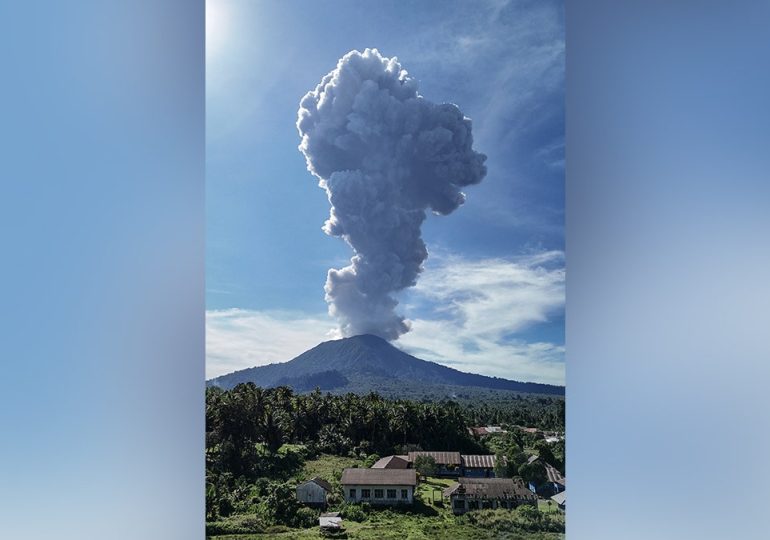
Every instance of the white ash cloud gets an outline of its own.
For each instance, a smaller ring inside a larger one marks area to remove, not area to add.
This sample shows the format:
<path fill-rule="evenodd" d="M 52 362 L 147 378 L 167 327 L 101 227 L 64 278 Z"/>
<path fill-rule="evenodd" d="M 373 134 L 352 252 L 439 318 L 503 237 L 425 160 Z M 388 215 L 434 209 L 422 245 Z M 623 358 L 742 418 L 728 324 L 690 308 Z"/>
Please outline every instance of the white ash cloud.
<path fill-rule="evenodd" d="M 352 51 L 339 60 L 337 67 L 323 78 L 318 86 L 301 100 L 297 125 L 302 140 L 299 148 L 306 158 L 309 171 L 319 178 L 319 186 L 325 189 L 331 205 L 330 216 L 322 229 L 329 235 L 343 238 L 355 252 L 348 267 L 329 270 L 325 290 L 330 314 L 339 320 L 341 335 L 346 336 L 370 333 L 392 340 L 409 330 L 409 322 L 395 312 L 398 303 L 393 294 L 415 284 L 428 253 L 421 236 L 421 226 L 428 210 L 441 215 L 450 214 L 464 202 L 463 187 L 479 183 L 486 174 L 485 156 L 472 149 L 471 121 L 453 104 L 435 104 L 419 95 L 417 81 L 409 76 L 396 59 L 383 57 L 376 49 L 366 49 L 363 53 Z"/>

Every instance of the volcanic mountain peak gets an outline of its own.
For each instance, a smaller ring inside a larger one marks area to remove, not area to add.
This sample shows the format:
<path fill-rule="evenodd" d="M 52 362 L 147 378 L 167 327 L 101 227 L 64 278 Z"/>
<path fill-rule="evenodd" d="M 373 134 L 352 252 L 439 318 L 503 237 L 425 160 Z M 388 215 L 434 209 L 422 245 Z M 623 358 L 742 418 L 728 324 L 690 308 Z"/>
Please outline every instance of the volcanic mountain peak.
<path fill-rule="evenodd" d="M 543 384 L 522 382 L 462 372 L 436 363 L 419 359 L 399 349 L 383 339 L 374 335 L 366 334 L 321 343 L 287 362 L 246 369 L 212 379 L 208 384 L 222 387 L 227 389 L 244 382 L 253 382 L 259 386 L 268 387 L 284 385 L 293 387 L 297 391 L 306 391 L 318 387 L 322 390 L 359 393 L 390 388 L 389 394 L 398 394 L 398 387 L 410 388 L 409 393 L 413 395 L 416 388 L 435 391 L 437 386 L 466 387 L 475 387 L 488 389 L 563 395 L 564 387 Z"/>

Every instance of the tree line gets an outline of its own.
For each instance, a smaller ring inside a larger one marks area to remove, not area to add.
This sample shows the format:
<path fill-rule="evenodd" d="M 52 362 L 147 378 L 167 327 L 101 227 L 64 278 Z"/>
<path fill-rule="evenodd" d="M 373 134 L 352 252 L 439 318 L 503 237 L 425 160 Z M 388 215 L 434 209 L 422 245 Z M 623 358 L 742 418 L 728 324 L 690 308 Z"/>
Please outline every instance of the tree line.
<path fill-rule="evenodd" d="M 506 456 L 509 467 L 506 476 L 514 475 L 526 457 L 522 449 L 532 441 L 522 440 L 523 435 L 513 432 L 505 436 L 476 440 L 468 431 L 469 426 L 496 424 L 507 418 L 520 418 L 511 409 L 521 408 L 526 416 L 540 419 L 539 427 L 563 425 L 563 401 L 552 398 L 512 398 L 484 404 L 452 401 L 423 402 L 401 399 L 386 399 L 376 393 L 335 395 L 318 391 L 298 395 L 290 387 L 262 388 L 250 383 L 242 383 L 230 390 L 210 386 L 206 391 L 206 428 L 207 518 L 214 519 L 244 512 L 255 512 L 269 523 L 292 523 L 301 517 L 286 482 L 302 469 L 304 461 L 320 454 L 331 454 L 362 459 L 368 467 L 375 457 L 417 450 L 456 451 L 469 454 L 493 453 Z M 563 467 L 563 459 L 548 457 Z"/>
<path fill-rule="evenodd" d="M 482 451 L 482 447 L 467 432 L 468 420 L 462 407 L 455 402 L 423 403 L 405 400 L 387 400 L 374 393 L 364 395 L 348 394 L 340 395 L 324 394 L 317 390 L 307 394 L 296 395 L 288 386 L 266 389 L 246 382 L 228 391 L 211 386 L 206 392 L 206 433 L 207 465 L 214 470 L 230 472 L 236 476 L 261 476 L 259 444 L 270 454 L 275 454 L 284 443 L 303 444 L 318 452 L 347 456 L 350 452 L 385 455 L 402 451 L 411 446 L 435 450 L 454 450 L 468 453 Z"/>

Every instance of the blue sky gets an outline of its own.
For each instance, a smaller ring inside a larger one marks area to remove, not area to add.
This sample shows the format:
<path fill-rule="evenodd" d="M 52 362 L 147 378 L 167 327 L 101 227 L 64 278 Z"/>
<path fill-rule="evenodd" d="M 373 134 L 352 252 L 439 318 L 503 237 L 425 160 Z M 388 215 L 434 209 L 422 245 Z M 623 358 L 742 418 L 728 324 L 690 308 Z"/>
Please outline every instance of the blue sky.
<path fill-rule="evenodd" d="M 419 356 L 467 371 L 512 378 L 564 384 L 564 42 L 563 5 L 559 2 L 338 2 L 331 5 L 317 2 L 244 2 L 211 0 L 207 1 L 207 373 L 209 377 L 250 366 L 289 359 L 329 336 L 336 323 L 327 314 L 322 290 L 328 268 L 347 266 L 352 250 L 342 241 L 321 232 L 330 205 L 298 150 L 299 138 L 295 124 L 299 101 L 349 50 L 375 47 L 386 57 L 396 56 L 407 71 L 419 81 L 421 94 L 433 102 L 454 102 L 473 122 L 474 148 L 487 155 L 488 174 L 481 184 L 466 188 L 467 202 L 450 216 L 429 216 L 422 230 L 430 255 L 417 286 L 399 296 L 401 312 L 413 321 L 413 330 L 395 343 Z"/>

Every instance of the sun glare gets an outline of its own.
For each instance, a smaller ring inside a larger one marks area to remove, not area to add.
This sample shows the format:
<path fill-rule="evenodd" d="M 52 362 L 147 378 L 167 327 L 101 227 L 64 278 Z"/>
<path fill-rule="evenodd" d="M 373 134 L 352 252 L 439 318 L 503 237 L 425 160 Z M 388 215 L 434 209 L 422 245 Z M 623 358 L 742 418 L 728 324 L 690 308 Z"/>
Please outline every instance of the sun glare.
<path fill-rule="evenodd" d="M 210 56 L 220 51 L 227 35 L 229 19 L 229 14 L 224 2 L 220 0 L 206 0 L 206 55 Z"/>

